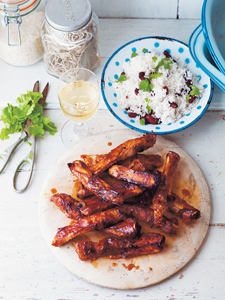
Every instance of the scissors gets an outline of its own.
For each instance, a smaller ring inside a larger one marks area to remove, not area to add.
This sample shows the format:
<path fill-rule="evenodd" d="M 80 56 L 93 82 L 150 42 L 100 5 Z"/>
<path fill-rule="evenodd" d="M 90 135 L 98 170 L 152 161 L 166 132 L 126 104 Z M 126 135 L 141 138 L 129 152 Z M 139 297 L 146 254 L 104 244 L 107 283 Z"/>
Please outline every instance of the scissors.
<path fill-rule="evenodd" d="M 14 191 L 20 193 L 25 191 L 29 185 L 32 176 L 34 164 L 35 152 L 35 147 L 36 141 L 35 137 L 29 135 L 28 128 L 32 123 L 31 120 L 28 119 L 24 130 L 19 139 L 10 146 L 4 150 L 4 153 L 0 155 L 4 160 L 4 164 L 1 170 L 0 171 L 0 175 L 4 171 L 9 162 L 19 145 L 23 143 L 28 141 L 29 137 L 31 140 L 31 148 L 29 152 L 19 164 L 17 167 L 13 177 L 13 187 Z M 22 168 L 26 163 L 30 164 L 29 174 L 28 179 L 25 186 L 21 189 L 17 188 L 17 182 L 18 176 Z M 49 87 L 49 84 L 47 83 L 42 93 L 43 97 L 40 99 L 38 103 L 42 105 L 44 107 Z M 38 81 L 34 84 L 33 91 L 34 92 L 39 92 L 39 81 Z"/>

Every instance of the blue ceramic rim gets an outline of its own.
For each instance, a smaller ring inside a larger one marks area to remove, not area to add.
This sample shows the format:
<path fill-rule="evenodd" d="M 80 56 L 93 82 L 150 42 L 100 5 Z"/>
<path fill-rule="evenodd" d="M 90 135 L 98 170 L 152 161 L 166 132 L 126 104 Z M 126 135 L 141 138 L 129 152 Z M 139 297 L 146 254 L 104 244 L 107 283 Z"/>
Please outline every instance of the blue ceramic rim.
<path fill-rule="evenodd" d="M 105 72 L 109 64 L 113 58 L 120 50 L 133 43 L 141 40 L 148 39 L 153 39 L 166 40 L 170 42 L 175 42 L 173 41 L 180 43 L 185 46 L 189 49 L 187 44 L 179 40 L 172 38 L 160 36 L 147 36 L 149 37 L 144 37 L 133 40 L 123 45 L 114 52 L 108 60 L 105 65 L 102 72 L 101 81 L 101 90 L 103 99 L 106 105 L 109 110 L 116 118 L 118 120 L 129 128 L 130 128 L 136 131 L 144 133 L 154 133 L 157 135 L 161 135 L 174 133 L 179 132 L 191 126 L 199 120 L 204 114 L 208 108 L 211 102 L 213 94 L 213 90 L 214 90 L 212 81 L 210 79 L 210 88 L 211 90 L 209 98 L 205 107 L 201 114 L 195 119 L 190 123 L 180 128 L 174 130 L 168 131 L 158 132 L 153 130 L 143 130 L 135 127 L 123 120 L 113 111 L 108 102 L 105 95 L 104 90 L 104 82 L 105 84 L 104 78 Z"/>
<path fill-rule="evenodd" d="M 214 61 L 222 73 L 225 74 L 225 69 L 218 58 L 214 49 L 210 41 L 208 30 L 206 24 L 206 12 L 207 0 L 205 0 L 203 4 L 202 9 L 201 15 L 202 23 L 203 35 L 204 33 L 206 43 L 210 53 Z M 223 56 L 220 53 L 221 57 Z M 219 49 L 218 50 L 219 52 Z"/>
<path fill-rule="evenodd" d="M 206 5 L 207 0 L 205 0 L 203 4 L 202 11 L 202 26 L 203 32 L 207 46 L 212 57 L 214 61 L 220 70 L 221 72 L 225 73 L 225 69 L 218 58 L 214 49 L 210 41 L 209 35 L 206 24 Z M 221 53 L 220 56 L 222 57 Z M 216 45 L 216 42 L 215 43 Z"/>
<path fill-rule="evenodd" d="M 193 32 L 190 37 L 189 42 L 189 51 L 192 57 L 195 61 L 207 75 L 213 78 L 213 80 L 217 82 L 218 80 L 219 82 L 221 81 L 207 69 L 204 66 L 199 60 L 195 52 L 195 46 L 198 38 L 201 33 L 202 29 L 199 27 L 201 27 L 201 23 Z M 193 45 L 191 48 L 191 43 L 193 43 Z M 191 40 L 195 39 L 194 40 L 194 41 Z M 197 36 L 194 36 L 195 35 Z"/>
<path fill-rule="evenodd" d="M 212 73 L 201 63 L 197 57 L 195 50 L 195 46 L 198 38 L 202 31 L 201 29 L 200 31 L 196 37 L 195 42 L 194 40 L 193 50 L 195 58 L 197 62 L 201 68 L 215 83 L 225 92 L 225 87 L 222 81 Z"/>
<path fill-rule="evenodd" d="M 204 66 L 199 60 L 196 54 L 194 49 L 195 49 L 196 42 L 198 38 L 202 31 L 201 23 L 193 32 L 190 37 L 189 42 L 189 50 L 192 57 L 195 61 L 206 74 L 207 75 L 223 90 L 225 89 L 222 86 L 221 88 L 220 80 L 207 69 Z M 214 86 L 212 81 L 211 80 L 212 86 L 213 90 L 214 88 Z M 193 44 L 193 45 L 190 44 L 194 43 Z M 194 38 L 194 42 L 193 40 Z"/>
<path fill-rule="evenodd" d="M 196 58 L 192 52 L 191 49 L 192 51 L 191 43 L 194 43 L 192 42 L 193 40 L 195 34 L 196 36 L 196 33 L 199 29 L 200 31 L 201 24 L 201 22 L 195 29 L 192 33 L 189 39 L 188 45 L 189 49 L 189 51 L 191 55 L 195 62 L 196 62 Z"/>
<path fill-rule="evenodd" d="M 213 74 L 206 68 L 205 67 L 199 60 L 195 52 L 195 46 L 198 38 L 202 31 L 201 27 L 201 23 L 193 32 L 189 40 L 189 50 L 192 57 L 195 61 L 201 68 L 216 84 L 225 92 L 225 87 L 223 83 Z M 193 46 L 192 48 L 191 46 L 191 42 L 194 37 Z M 196 37 L 193 36 L 196 35 Z"/>

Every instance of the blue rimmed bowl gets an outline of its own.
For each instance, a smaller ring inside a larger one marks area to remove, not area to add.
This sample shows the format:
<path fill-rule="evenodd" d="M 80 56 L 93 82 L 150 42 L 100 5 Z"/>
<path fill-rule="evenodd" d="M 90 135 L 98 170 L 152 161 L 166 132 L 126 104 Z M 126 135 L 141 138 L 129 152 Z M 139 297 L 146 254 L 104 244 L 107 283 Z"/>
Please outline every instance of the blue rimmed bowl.
<path fill-rule="evenodd" d="M 202 25 L 200 24 L 193 32 L 189 40 L 189 48 L 191 55 L 195 61 L 206 74 L 225 92 L 225 75 L 219 70 L 218 69 L 210 55 L 203 33 L 202 29 Z"/>
<path fill-rule="evenodd" d="M 174 133 L 186 129 L 196 122 L 205 112 L 210 104 L 213 92 L 213 87 L 210 78 L 196 65 L 189 52 L 188 46 L 180 41 L 174 39 L 163 37 L 152 36 L 150 37 L 146 37 L 134 40 L 124 45 L 114 52 L 107 62 L 103 70 L 101 80 L 101 89 L 103 98 L 110 112 L 121 122 L 128 127 L 140 132 L 149 133 L 153 132 L 160 135 Z M 120 108 L 120 106 L 117 100 L 117 95 L 111 81 L 115 79 L 116 81 L 123 70 L 123 66 L 125 62 L 129 61 L 133 52 L 137 52 L 139 54 L 143 54 L 142 51 L 144 47 L 148 51 L 154 51 L 158 53 L 162 53 L 166 50 L 175 58 L 179 59 L 187 64 L 190 71 L 198 77 L 205 90 L 202 97 L 192 111 L 174 123 L 166 124 L 159 124 L 155 125 L 149 124 L 142 126 L 138 120 L 128 117 L 127 112 Z"/>
<path fill-rule="evenodd" d="M 205 0 L 202 7 L 202 17 L 201 15 L 202 22 L 203 32 L 208 49 L 214 61 L 222 73 L 225 74 L 225 0 Z"/>

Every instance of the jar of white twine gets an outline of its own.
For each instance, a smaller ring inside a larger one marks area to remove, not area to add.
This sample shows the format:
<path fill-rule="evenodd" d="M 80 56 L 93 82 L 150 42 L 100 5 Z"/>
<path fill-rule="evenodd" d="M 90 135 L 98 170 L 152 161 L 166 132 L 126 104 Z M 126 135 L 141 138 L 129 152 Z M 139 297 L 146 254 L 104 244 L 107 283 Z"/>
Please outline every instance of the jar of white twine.
<path fill-rule="evenodd" d="M 99 64 L 100 60 L 99 42 L 98 23 L 98 17 L 93 13 L 89 0 L 49 0 L 46 6 L 45 15 L 45 20 L 42 27 L 41 33 L 44 52 L 43 59 L 44 57 L 45 66 L 48 73 L 54 76 L 59 77 L 68 70 L 79 67 L 83 67 L 93 71 Z"/>

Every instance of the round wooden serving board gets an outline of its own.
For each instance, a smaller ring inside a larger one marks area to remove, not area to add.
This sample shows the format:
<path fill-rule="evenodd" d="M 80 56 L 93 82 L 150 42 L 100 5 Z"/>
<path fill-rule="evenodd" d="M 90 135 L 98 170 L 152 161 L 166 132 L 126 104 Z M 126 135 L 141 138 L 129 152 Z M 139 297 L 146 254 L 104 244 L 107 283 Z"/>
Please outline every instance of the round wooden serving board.
<path fill-rule="evenodd" d="M 189 203 L 201 211 L 201 218 L 190 225 L 184 225 L 179 218 L 179 227 L 177 235 L 173 237 L 166 236 L 166 245 L 164 249 L 161 253 L 137 257 L 130 259 L 120 259 L 114 260 L 105 258 L 101 258 L 93 262 L 88 262 L 80 261 L 75 251 L 73 244 L 77 239 L 59 248 L 51 246 L 52 241 L 59 227 L 67 226 L 71 221 L 49 200 L 53 191 L 73 195 L 74 178 L 67 167 L 67 163 L 79 159 L 81 154 L 100 154 L 107 153 L 112 149 L 129 139 L 142 136 L 142 134 L 128 129 L 124 130 L 104 132 L 97 135 L 88 137 L 68 149 L 55 163 L 50 170 L 44 182 L 45 182 L 41 192 L 39 206 L 39 221 L 41 230 L 46 241 L 51 250 L 60 263 L 77 276 L 85 280 L 98 285 L 111 288 L 122 289 L 132 289 L 144 287 L 157 283 L 169 277 L 175 273 L 188 263 L 194 256 L 205 238 L 209 224 L 210 216 L 210 197 L 208 187 L 204 177 L 198 166 L 188 154 L 176 144 L 160 136 L 157 136 L 157 141 L 154 147 L 146 151 L 146 153 L 161 154 L 164 163 L 166 153 L 171 150 L 178 153 L 181 157 L 175 178 L 173 191 L 183 198 Z M 93 232 L 85 236 L 78 237 L 77 240 L 84 240 L 90 238 L 95 241 L 102 237 L 100 233 Z M 154 229 L 150 229 L 144 224 L 143 229 L 146 231 L 160 232 L 160 230 Z M 190 191 L 185 198 L 182 192 L 184 189 Z"/>

